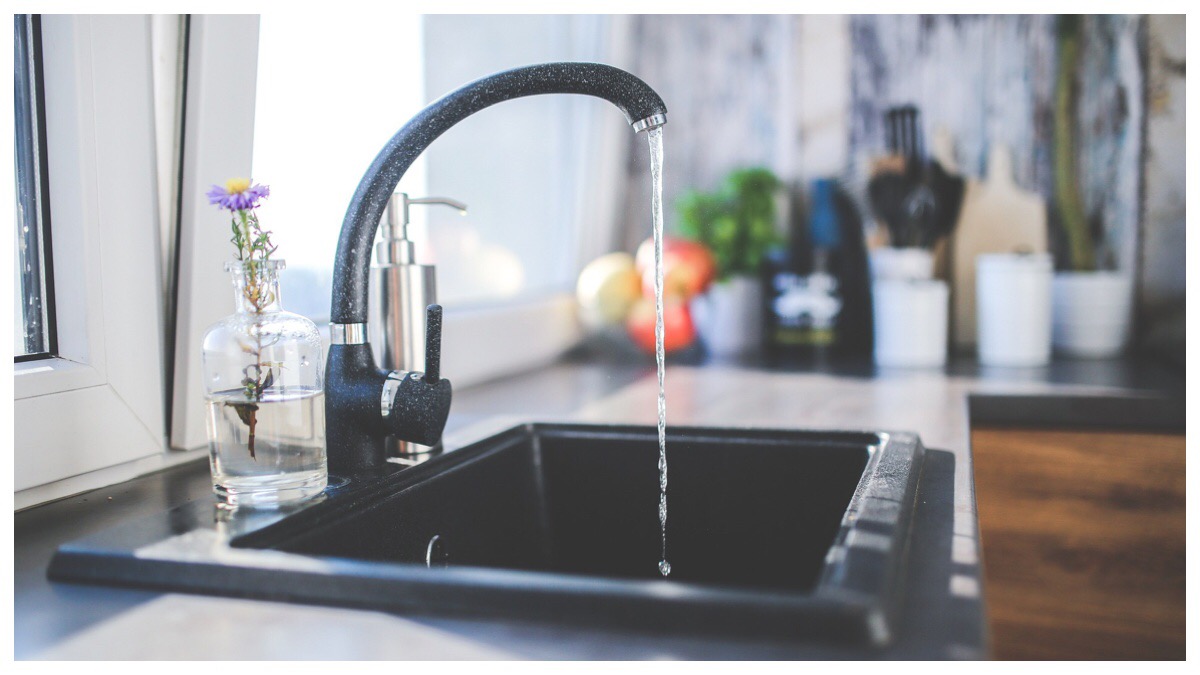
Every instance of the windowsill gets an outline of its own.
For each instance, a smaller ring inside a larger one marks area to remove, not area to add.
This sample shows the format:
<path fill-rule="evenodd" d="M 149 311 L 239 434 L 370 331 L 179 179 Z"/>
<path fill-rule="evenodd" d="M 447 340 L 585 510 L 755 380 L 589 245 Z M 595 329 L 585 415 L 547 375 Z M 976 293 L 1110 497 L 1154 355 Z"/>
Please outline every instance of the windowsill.
<path fill-rule="evenodd" d="M 16 400 L 102 385 L 106 382 L 103 375 L 93 366 L 57 357 L 22 362 L 14 364 L 14 391 Z"/>

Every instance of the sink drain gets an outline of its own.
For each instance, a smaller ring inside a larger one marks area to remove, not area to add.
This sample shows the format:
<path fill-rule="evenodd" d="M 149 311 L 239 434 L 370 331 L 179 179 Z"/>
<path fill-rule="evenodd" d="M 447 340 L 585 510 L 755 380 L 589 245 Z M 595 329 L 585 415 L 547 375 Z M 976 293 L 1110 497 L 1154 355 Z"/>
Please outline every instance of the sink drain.
<path fill-rule="evenodd" d="M 426 559 L 427 568 L 444 568 L 448 566 L 448 553 L 443 539 L 438 535 L 434 535 L 430 540 L 427 546 Z"/>

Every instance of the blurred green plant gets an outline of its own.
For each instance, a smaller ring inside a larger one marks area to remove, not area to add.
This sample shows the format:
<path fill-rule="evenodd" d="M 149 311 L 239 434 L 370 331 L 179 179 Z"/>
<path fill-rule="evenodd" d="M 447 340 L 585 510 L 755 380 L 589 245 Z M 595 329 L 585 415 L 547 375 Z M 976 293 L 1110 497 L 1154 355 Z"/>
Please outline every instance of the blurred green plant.
<path fill-rule="evenodd" d="M 1080 52 L 1082 18 L 1077 15 L 1064 15 L 1059 17 L 1057 26 L 1058 58 L 1055 89 L 1054 124 L 1054 178 L 1056 202 L 1068 249 L 1067 254 L 1070 269 L 1076 271 L 1092 271 L 1096 269 L 1095 247 L 1085 213 L 1076 172 L 1077 150 L 1075 143 L 1076 84 L 1075 79 Z"/>
<path fill-rule="evenodd" d="M 717 192 L 689 191 L 676 203 L 680 234 L 703 244 L 712 252 L 716 261 L 718 280 L 725 280 L 732 276 L 757 274 L 763 257 L 770 248 L 781 242 L 781 237 L 776 227 L 776 196 L 782 184 L 770 170 L 763 168 L 748 168 L 731 171 Z"/>

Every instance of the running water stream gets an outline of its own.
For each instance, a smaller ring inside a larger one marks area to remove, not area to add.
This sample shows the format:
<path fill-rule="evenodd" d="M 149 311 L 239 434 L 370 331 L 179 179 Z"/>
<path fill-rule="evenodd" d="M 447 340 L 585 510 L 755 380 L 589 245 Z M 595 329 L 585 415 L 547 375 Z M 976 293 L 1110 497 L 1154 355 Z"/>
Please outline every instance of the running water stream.
<path fill-rule="evenodd" d="M 662 128 L 658 127 L 648 131 L 647 135 L 650 149 L 650 160 L 652 183 L 652 204 L 655 263 L 655 298 L 656 312 L 655 339 L 658 386 L 657 410 L 658 414 L 659 476 L 660 495 L 658 513 L 660 522 L 662 549 L 659 570 L 664 577 L 670 574 L 671 566 L 667 559 L 667 541 L 666 537 L 667 511 L 667 481 L 665 379 L 663 285 L 664 281 L 663 258 L 662 164 L 663 160 Z"/>

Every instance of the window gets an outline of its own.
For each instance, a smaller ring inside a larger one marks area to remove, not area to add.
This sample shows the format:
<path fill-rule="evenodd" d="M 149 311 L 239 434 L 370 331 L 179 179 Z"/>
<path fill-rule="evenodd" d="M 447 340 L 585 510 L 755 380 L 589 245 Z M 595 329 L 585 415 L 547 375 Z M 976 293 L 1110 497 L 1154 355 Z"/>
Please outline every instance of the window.
<path fill-rule="evenodd" d="M 14 371 L 17 425 L 15 475 L 18 508 L 194 457 L 205 448 L 200 342 L 206 327 L 229 312 L 227 221 L 203 196 L 208 187 L 231 176 L 251 176 L 273 186 L 262 216 L 275 230 L 289 264 L 283 299 L 290 309 L 327 321 L 335 241 L 352 192 L 377 151 L 422 105 L 455 86 L 502 68 L 548 60 L 620 61 L 606 57 L 620 33 L 620 18 L 575 16 L 435 17 L 396 14 L 363 24 L 360 19 L 279 14 L 175 17 L 51 15 L 25 24 L 15 85 L 27 92 L 24 131 L 16 130 L 23 188 L 17 246 L 20 344 L 25 346 Z M 472 215 L 438 222 L 433 212 L 414 212 L 413 233 L 420 256 L 439 265 L 440 300 L 446 307 L 443 372 L 460 387 L 551 361 L 579 338 L 570 290 L 580 265 L 615 242 L 610 187 L 622 170 L 628 128 L 612 107 L 587 97 L 538 97 L 494 107 L 451 131 L 406 176 L 400 188 L 416 195 L 439 192 L 469 201 Z M 38 100 L 38 40 L 45 101 Z"/>
<path fill-rule="evenodd" d="M 616 148 L 627 148 L 629 131 L 622 115 L 608 103 L 587 96 L 533 96 L 493 106 L 466 119 L 432 144 L 426 154 L 429 192 L 455 197 L 473 207 L 466 219 L 449 210 L 431 210 L 415 230 L 439 270 L 439 296 L 449 309 L 573 291 L 576 274 L 588 260 L 611 249 L 590 250 L 588 237 L 613 233 L 615 223 L 603 214 L 614 206 L 615 192 L 607 189 L 623 168 L 620 156 L 605 153 L 607 136 L 616 131 Z M 577 15 L 433 15 L 424 17 L 426 101 L 430 101 L 470 81 L 506 69 L 545 61 L 615 61 L 612 39 L 624 17 Z"/>
<path fill-rule="evenodd" d="M 271 194 L 259 211 L 288 265 L 280 280 L 285 308 L 321 322 L 329 320 L 333 256 L 345 211 L 360 178 L 389 137 L 423 106 L 420 17 L 412 16 L 397 20 L 365 21 L 354 13 L 281 13 L 266 14 L 259 18 L 258 64 L 254 109 L 252 177 L 271 186 Z M 406 175 L 400 189 L 418 196 L 425 192 L 421 161 Z"/>
<path fill-rule="evenodd" d="M 56 351 L 51 273 L 48 197 L 45 166 L 45 136 L 42 73 L 40 17 L 27 15 L 14 15 L 15 140 L 16 189 L 15 246 L 14 345 L 18 361 L 49 356 Z"/>
<path fill-rule="evenodd" d="M 171 446 L 196 449 L 205 443 L 199 345 L 205 327 L 230 312 L 228 296 L 211 291 L 228 285 L 220 266 L 229 254 L 224 222 L 202 197 L 209 185 L 237 174 L 270 184 L 272 194 L 260 211 L 289 265 L 282 278 L 284 306 L 321 322 L 328 320 L 334 253 L 345 210 L 362 175 L 388 139 L 426 103 L 471 80 L 508 67 L 553 60 L 595 60 L 622 65 L 612 57 L 625 33 L 624 17 L 578 16 L 424 16 L 396 13 L 365 22 L 350 16 L 271 13 L 259 17 L 196 15 L 191 20 L 179 249 L 179 316 L 176 326 Z M 449 210 L 413 209 L 410 231 L 420 260 L 437 264 L 438 300 L 447 308 L 443 336 L 443 373 L 461 387 L 549 362 L 580 339 L 571 290 L 581 265 L 614 246 L 617 206 L 611 197 L 624 163 L 629 131 L 620 113 L 602 101 L 580 96 L 540 96 L 493 106 L 441 136 L 405 175 L 399 189 L 416 196 L 436 194 L 460 198 L 472 208 L 465 219 Z"/>
<path fill-rule="evenodd" d="M 459 386 L 547 364 L 577 342 L 581 334 L 574 315 L 574 280 L 585 262 L 617 246 L 619 207 L 614 196 L 627 159 L 629 128 L 621 114 L 607 103 L 587 96 L 536 96 L 504 102 L 471 116 L 439 138 L 425 154 L 429 192 L 459 198 L 472 208 L 465 219 L 446 209 L 429 210 L 415 226 L 415 238 L 438 268 L 439 299 L 446 307 L 442 370 Z M 584 15 L 516 15 L 494 16 L 437 15 L 424 17 L 426 100 L 431 101 L 462 84 L 507 68 L 549 61 L 598 61 L 621 67 L 627 51 L 628 17 Z"/>
<path fill-rule="evenodd" d="M 272 225 L 289 269 L 282 279 L 287 307 L 318 320 L 328 318 L 333 252 L 348 201 L 364 171 L 387 140 L 428 102 L 465 83 L 503 69 L 540 62 L 564 60 L 605 60 L 604 37 L 613 18 L 592 16 L 546 15 L 504 16 L 405 16 L 365 23 L 355 16 L 279 13 L 260 16 L 254 130 L 253 177 L 272 186 L 272 194 L 260 213 Z M 580 266 L 579 235 L 591 204 L 581 203 L 579 196 L 595 199 L 596 171 L 602 160 L 594 145 L 598 124 L 618 128 L 622 148 L 629 134 L 619 113 L 603 102 L 584 97 L 541 96 L 507 102 L 476 114 L 439 138 L 405 175 L 398 189 L 415 197 L 433 193 L 458 198 L 472 207 L 465 218 L 452 210 L 413 208 L 410 232 L 422 261 L 438 265 L 438 298 L 450 310 L 569 291 Z"/>
<path fill-rule="evenodd" d="M 580 96 L 540 96 L 503 103 L 472 116 L 439 138 L 405 175 L 398 189 L 416 196 L 433 194 L 458 198 L 471 207 L 465 217 L 449 209 L 412 209 L 409 232 L 421 261 L 437 265 L 438 301 L 446 307 L 444 371 L 459 387 L 548 362 L 579 339 L 571 297 L 575 276 L 584 263 L 614 246 L 618 208 L 611 196 L 624 164 L 629 129 L 620 114 L 602 101 Z M 616 63 L 625 26 L 624 17 L 569 15 L 476 16 L 396 16 L 375 22 L 267 14 L 261 18 L 253 160 L 255 177 L 272 183 L 272 197 L 262 214 L 278 223 L 279 240 L 289 262 L 284 291 L 287 305 L 316 318 L 327 318 L 332 255 L 349 198 L 371 160 L 395 131 L 425 104 L 467 82 L 503 69 L 545 61 L 584 60 Z M 314 33 L 330 37 L 313 42 Z"/>

